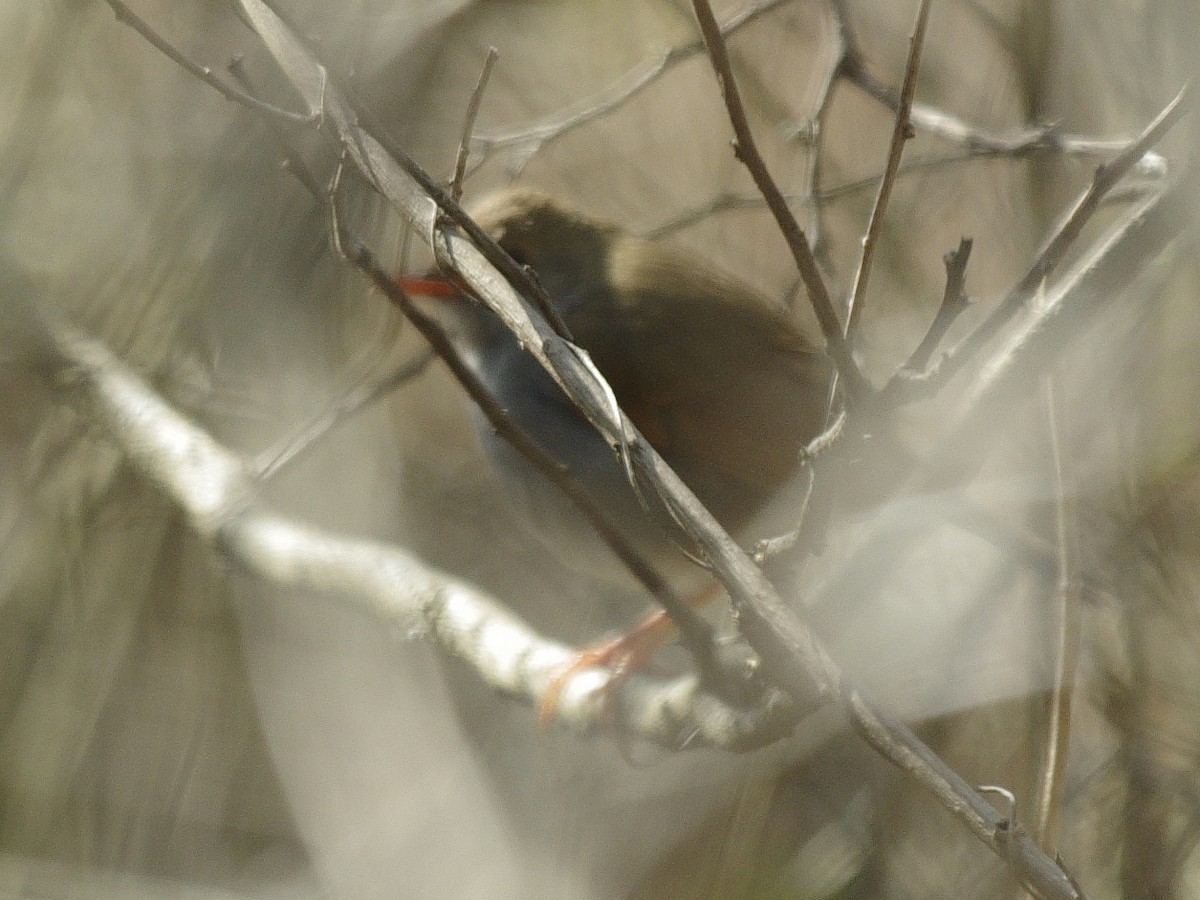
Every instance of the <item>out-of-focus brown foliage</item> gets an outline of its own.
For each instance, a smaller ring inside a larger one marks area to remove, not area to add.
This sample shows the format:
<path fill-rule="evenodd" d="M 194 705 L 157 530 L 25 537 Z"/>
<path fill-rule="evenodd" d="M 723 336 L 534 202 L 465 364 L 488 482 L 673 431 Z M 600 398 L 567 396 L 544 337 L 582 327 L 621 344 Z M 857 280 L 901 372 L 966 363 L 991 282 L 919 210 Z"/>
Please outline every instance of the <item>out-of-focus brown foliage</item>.
<path fill-rule="evenodd" d="M 420 350 L 420 342 L 330 249 L 324 212 L 279 164 L 280 150 L 260 121 L 173 66 L 98 3 L 0 4 L 8 47 L 0 93 L 0 214 L 3 218 L 0 369 L 0 888 L 21 896 L 161 895 L 189 885 L 248 895 L 359 897 L 850 897 L 1011 896 L 1003 866 L 934 803 L 826 715 L 804 723 L 791 741 L 745 757 L 700 752 L 629 766 L 617 741 L 537 731 L 531 712 L 492 695 L 459 665 L 316 597 L 288 596 L 228 570 L 41 376 L 32 306 L 56 310 L 106 343 L 217 437 L 250 456 L 275 445 L 358 383 Z M 1093 897 L 1190 897 L 1200 895 L 1200 728 L 1197 525 L 1196 235 L 1181 221 L 1179 239 L 1153 257 L 1055 367 L 1083 598 L 1082 651 L 1060 851 Z M 906 496 L 874 516 L 837 523 L 827 552 L 805 563 L 792 599 L 854 675 L 911 722 L 970 782 L 1007 785 L 1027 822 L 1042 726 L 1055 517 L 1044 404 L 1036 390 L 1003 411 L 966 489 Z M 449 173 L 465 105 L 489 44 L 501 50 L 476 130 L 485 137 L 585 109 L 622 77 L 698 37 L 686 3 L 362 0 L 334 5 L 289 1 L 280 10 L 401 143 L 433 171 Z M 535 625 L 564 639 L 585 640 L 628 621 L 646 600 L 581 583 L 520 528 L 485 468 L 459 394 L 438 367 L 342 427 L 269 483 L 270 499 L 287 512 L 330 528 L 397 542 L 495 592 Z M 917 98 L 991 132 L 1049 121 L 1065 132 L 1122 138 L 1137 133 L 1189 75 L 1200 19 L 1188 2 L 945 2 L 935 6 Z M 641 232 L 660 231 L 782 298 L 796 279 L 785 245 L 759 205 L 666 226 L 723 194 L 753 197 L 751 181 L 729 151 L 729 127 L 707 59 L 698 53 L 616 108 L 524 157 L 521 144 L 480 157 L 467 196 L 520 177 Z M 819 205 L 797 204 L 836 293 L 848 291 L 874 186 L 832 191 L 881 170 L 892 113 L 845 82 L 817 110 L 842 14 L 871 73 L 889 85 L 900 81 L 910 5 L 794 0 L 764 15 L 729 39 L 737 74 L 768 163 L 786 191 L 803 193 L 818 156 L 798 137 L 820 112 Z M 954 328 L 963 335 L 1018 276 L 1059 211 L 1086 184 L 1095 161 L 1046 152 L 1017 158 L 977 156 L 923 167 L 898 183 L 863 325 L 862 362 L 881 381 L 919 341 L 942 292 L 942 257 L 965 234 L 976 239 L 967 288 L 980 302 Z M 217 68 L 237 52 L 260 87 L 290 96 L 249 34 L 224 4 L 145 3 L 137 9 L 191 56 Z M 360 191 L 353 224 L 397 265 L 403 224 Z M 901 427 L 919 453 L 966 394 L 952 385 L 946 396 L 909 412 Z M 1026 544 L 963 527 L 963 495 Z M 1186 118 L 1160 149 L 1183 172 L 1198 125 Z M 963 148 L 918 131 L 906 160 L 964 155 Z M 333 164 L 316 137 L 299 138 L 322 178 Z"/>

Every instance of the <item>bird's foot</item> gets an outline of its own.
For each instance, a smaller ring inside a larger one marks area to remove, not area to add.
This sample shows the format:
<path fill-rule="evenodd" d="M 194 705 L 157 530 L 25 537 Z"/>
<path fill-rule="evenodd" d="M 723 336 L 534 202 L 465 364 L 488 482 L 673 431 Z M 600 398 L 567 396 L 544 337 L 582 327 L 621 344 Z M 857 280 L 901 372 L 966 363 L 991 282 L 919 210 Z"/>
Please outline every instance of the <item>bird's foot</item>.
<path fill-rule="evenodd" d="M 554 718 L 563 690 L 570 679 L 583 670 L 595 667 L 607 667 L 612 673 L 603 689 L 605 712 L 609 711 L 614 690 L 628 677 L 648 668 L 654 655 L 675 633 L 675 626 L 665 613 L 658 611 L 648 615 L 630 630 L 612 639 L 588 646 L 576 653 L 553 677 L 538 705 L 538 724 L 545 729 Z"/>

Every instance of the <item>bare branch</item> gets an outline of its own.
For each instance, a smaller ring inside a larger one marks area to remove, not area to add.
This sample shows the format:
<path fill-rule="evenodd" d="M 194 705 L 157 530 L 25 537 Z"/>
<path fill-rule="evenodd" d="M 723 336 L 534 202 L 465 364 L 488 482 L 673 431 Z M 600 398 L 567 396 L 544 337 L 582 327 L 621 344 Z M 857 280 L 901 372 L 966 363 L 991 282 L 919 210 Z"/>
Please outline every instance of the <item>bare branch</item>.
<path fill-rule="evenodd" d="M 540 123 L 507 130 L 476 135 L 472 140 L 483 159 L 496 150 L 511 147 L 524 148 L 513 174 L 517 175 L 531 159 L 547 145 L 578 127 L 600 118 L 617 109 L 679 64 L 704 51 L 704 41 L 696 42 L 667 50 L 660 56 L 629 71 L 600 93 L 589 98 L 577 106 L 581 111 L 568 114 L 559 113 Z M 762 0 L 743 10 L 720 28 L 724 36 L 732 35 L 746 25 L 793 0 Z"/>
<path fill-rule="evenodd" d="M 477 589 L 428 566 L 399 549 L 318 530 L 279 515 L 261 501 L 249 465 L 171 407 L 103 345 L 62 323 L 48 325 L 54 356 L 46 374 L 57 391 L 106 432 L 133 467 L 177 504 L 193 530 L 239 568 L 280 586 L 318 593 L 372 615 L 404 637 L 424 633 L 442 649 L 465 660 L 494 688 L 534 705 L 572 656 L 573 650 L 540 637 L 500 604 Z M 608 704 L 610 671 L 593 668 L 579 674 L 563 689 L 556 720 L 579 730 L 611 727 L 614 714 L 621 729 L 672 749 L 707 746 L 742 749 L 779 730 L 778 721 L 790 721 L 789 705 L 776 693 L 763 707 L 736 711 L 702 690 L 694 676 L 670 680 L 633 676 L 611 685 L 620 701 Z"/>
<path fill-rule="evenodd" d="M 1042 897 L 1080 897 L 1066 874 L 992 811 L 989 806 L 901 725 L 871 705 L 847 682 L 809 629 L 787 616 L 770 586 L 646 443 L 609 407 L 592 374 L 582 370 L 571 348 L 488 264 L 473 242 L 454 232 L 430 229 L 465 282 L 493 307 L 610 441 L 622 430 L 631 435 L 630 453 L 640 473 L 663 492 L 702 541 L 721 579 L 731 591 L 746 635 L 762 656 L 764 671 L 799 699 L 815 690 L 838 699 L 864 736 L 888 758 L 909 771 L 1018 871 L 1019 879 Z M 324 70 L 258 0 L 242 0 L 247 16 L 310 106 L 320 105 L 351 159 L 374 185 L 419 225 L 433 226 L 434 213 L 425 199 L 428 176 L 410 174 L 411 162 L 393 160 L 385 147 L 357 125 L 358 116 L 338 91 L 317 77 Z"/>
<path fill-rule="evenodd" d="M 881 709 L 872 706 L 851 690 L 848 699 L 855 728 L 864 739 L 882 755 L 913 776 L 924 785 L 979 838 L 1006 861 L 1017 880 L 1037 897 L 1057 896 L 1083 898 L 1082 893 L 1059 864 L 1050 858 L 1024 830 L 996 812 L 980 793 L 940 760 L 900 722 Z"/>
<path fill-rule="evenodd" d="M 735 135 L 734 147 L 735 155 L 747 168 L 766 201 L 788 245 L 804 283 L 826 341 L 826 349 L 836 365 L 850 399 L 856 399 L 869 393 L 870 386 L 852 358 L 839 317 L 833 305 L 829 292 L 807 239 L 770 174 L 756 146 L 732 71 L 723 37 L 707 0 L 693 0 L 693 6 L 716 74 Z"/>
<path fill-rule="evenodd" d="M 356 125 L 357 117 L 332 84 L 320 91 L 320 100 L 348 155 L 378 189 L 413 219 L 419 233 L 433 233 L 443 245 L 442 254 L 456 264 L 458 275 L 502 318 L 597 428 L 612 442 L 623 432 L 632 437 L 629 449 L 635 467 L 690 524 L 723 584 L 729 589 L 745 636 L 760 655 L 764 673 L 802 703 L 806 697 L 833 694 L 860 728 L 881 722 L 890 742 L 879 749 L 900 765 L 910 756 L 921 761 L 912 770 L 956 815 L 985 803 L 967 787 L 959 794 L 960 779 L 903 726 L 896 729 L 852 688 L 813 633 L 787 613 L 771 585 L 627 420 L 617 421 L 594 374 L 584 371 L 575 353 L 487 263 L 474 244 L 454 232 L 432 231 L 435 213 L 420 200 L 429 194 L 423 183 L 433 184 L 427 175 L 402 177 L 416 163 L 394 160 L 380 143 Z M 313 72 L 324 70 L 259 0 L 240 0 L 250 20 L 289 77 L 311 102 L 315 100 Z M 1036 866 L 1022 869 L 1022 880 L 1035 886 L 1039 897 L 1074 898 L 1079 896 L 1062 871 L 1042 855 Z M 971 828 L 999 852 L 1008 853 L 1009 840 L 1001 840 L 999 820 L 988 836 L 985 829 Z M 990 807 L 977 813 L 988 816 Z"/>
<path fill-rule="evenodd" d="M 226 98 L 274 118 L 296 123 L 310 124 L 318 120 L 319 112 L 299 113 L 285 110 L 231 86 L 218 77 L 211 68 L 197 64 L 166 40 L 121 0 L 104 0 L 115 12 L 117 20 L 132 28 L 149 43 L 190 74 L 214 88 Z"/>
<path fill-rule="evenodd" d="M 881 392 L 881 396 L 889 397 L 909 380 L 929 377 L 929 364 L 933 354 L 940 345 L 945 335 L 958 316 L 968 308 L 970 302 L 965 292 L 966 269 L 973 246 L 972 238 L 962 238 L 957 249 L 945 255 L 944 262 L 947 274 L 944 294 L 935 317 L 921 342 Z"/>
<path fill-rule="evenodd" d="M 1049 152 L 1071 156 L 1105 157 L 1120 152 L 1128 146 L 1129 140 L 1060 133 L 1051 126 L 1029 126 L 1006 133 L 995 133 L 972 125 L 944 111 L 925 103 L 913 102 L 909 117 L 913 127 L 938 138 L 965 147 L 971 155 L 990 155 L 1016 157 L 1042 152 Z M 846 54 L 841 71 L 842 75 L 869 96 L 895 112 L 901 103 L 899 92 L 875 78 L 866 68 L 858 52 L 852 48 Z M 1161 178 L 1166 174 L 1166 163 L 1162 155 L 1148 151 L 1138 164 L 1147 176 Z"/>
<path fill-rule="evenodd" d="M 259 454 L 249 468 L 258 479 L 266 480 L 291 463 L 325 436 L 352 417 L 393 392 L 396 388 L 424 372 L 434 355 L 427 349 L 409 362 L 384 375 L 366 383 L 356 385 L 318 415 L 306 426 L 280 444 Z"/>
<path fill-rule="evenodd" d="M 867 287 L 876 249 L 881 235 L 884 216 L 898 173 L 905 143 L 910 136 L 909 117 L 914 95 L 931 4 L 931 0 L 921 0 L 910 42 L 910 47 L 885 168 L 863 240 L 862 252 L 849 303 L 845 335 L 851 347 L 855 344 L 858 325 L 865 302 Z"/>
<path fill-rule="evenodd" d="M 1066 785 L 1066 772 L 1070 740 L 1071 712 L 1080 641 L 1080 585 L 1077 569 L 1078 552 L 1075 537 L 1074 507 L 1068 482 L 1062 435 L 1063 411 L 1053 374 L 1043 380 L 1055 515 L 1055 529 L 1058 573 L 1052 599 L 1054 605 L 1050 660 L 1052 673 L 1050 690 L 1046 692 L 1044 706 L 1045 736 L 1034 799 L 1036 815 L 1034 835 L 1039 845 L 1049 854 L 1056 850 Z"/>
<path fill-rule="evenodd" d="M 463 182 L 472 134 L 491 71 L 499 55 L 498 50 L 494 47 L 489 47 L 483 66 L 469 102 L 463 124 L 463 128 L 450 185 L 451 197 L 456 201 L 461 199 Z"/>
<path fill-rule="evenodd" d="M 913 387 L 920 385 L 920 395 L 934 394 L 971 360 L 996 335 L 1036 292 L 1050 273 L 1063 262 L 1071 246 L 1106 196 L 1147 150 L 1159 141 L 1186 109 L 1182 102 L 1187 91 L 1184 87 L 1146 128 L 1136 140 L 1127 145 L 1117 157 L 1097 168 L 1092 181 L 1058 225 L 1025 274 L 984 322 L 946 355 L 926 380 L 911 383 Z"/>

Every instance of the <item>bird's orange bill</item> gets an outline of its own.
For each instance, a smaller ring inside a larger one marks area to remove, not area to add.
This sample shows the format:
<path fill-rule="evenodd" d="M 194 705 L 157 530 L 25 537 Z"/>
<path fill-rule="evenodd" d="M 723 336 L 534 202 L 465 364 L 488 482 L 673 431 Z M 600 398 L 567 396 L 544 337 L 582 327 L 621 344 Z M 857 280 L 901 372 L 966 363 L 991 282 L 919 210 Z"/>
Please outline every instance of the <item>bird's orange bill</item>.
<path fill-rule="evenodd" d="M 436 274 L 424 274 L 422 275 L 404 275 L 397 278 L 397 283 L 405 292 L 411 296 L 434 298 L 454 298 L 460 295 L 461 291 L 453 281 L 444 276 Z"/>

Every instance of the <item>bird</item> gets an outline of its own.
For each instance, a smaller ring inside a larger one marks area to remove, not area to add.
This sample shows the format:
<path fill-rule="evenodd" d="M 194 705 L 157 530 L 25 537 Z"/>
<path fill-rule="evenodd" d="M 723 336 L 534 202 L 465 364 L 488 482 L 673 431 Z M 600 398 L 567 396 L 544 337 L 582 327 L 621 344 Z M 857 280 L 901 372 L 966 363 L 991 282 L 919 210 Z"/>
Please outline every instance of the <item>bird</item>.
<path fill-rule="evenodd" d="M 528 187 L 509 187 L 487 197 L 469 209 L 472 218 L 515 262 L 533 272 L 571 336 L 604 376 L 622 410 L 728 532 L 739 537 L 772 501 L 798 483 L 805 447 L 825 427 L 833 369 L 828 357 L 813 343 L 789 308 L 700 257 L 665 241 L 637 236 L 614 222 L 592 216 L 547 193 Z M 460 339 L 480 377 L 512 421 L 571 473 L 606 519 L 668 578 L 688 583 L 685 596 L 712 596 L 711 578 L 687 561 L 687 543 L 664 508 L 630 483 L 630 469 L 495 315 L 477 302 L 456 309 Z M 485 451 L 500 480 L 533 530 L 568 567 L 591 576 L 611 572 L 617 562 L 572 503 L 486 424 L 480 430 Z M 627 652 L 632 639 L 596 645 L 604 649 L 581 658 L 589 664 Z M 413 279 L 414 290 L 427 292 L 428 278 Z"/>

